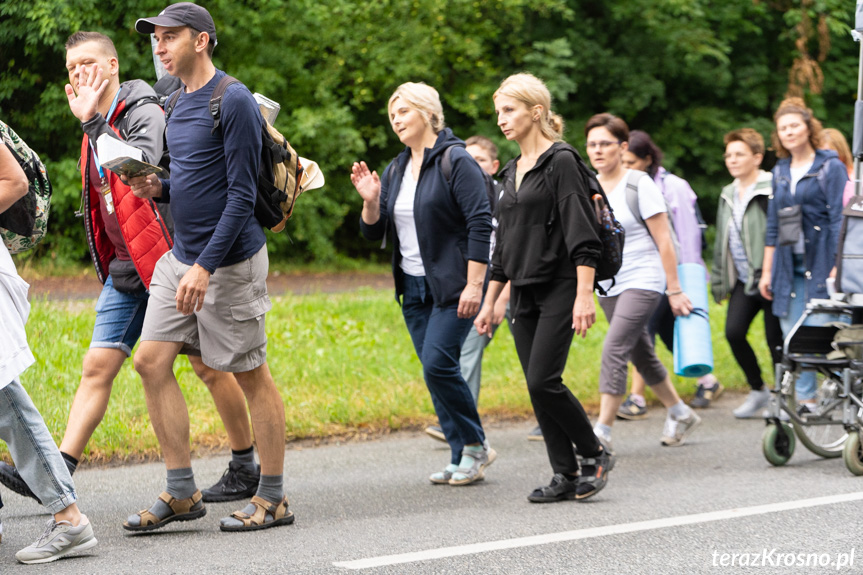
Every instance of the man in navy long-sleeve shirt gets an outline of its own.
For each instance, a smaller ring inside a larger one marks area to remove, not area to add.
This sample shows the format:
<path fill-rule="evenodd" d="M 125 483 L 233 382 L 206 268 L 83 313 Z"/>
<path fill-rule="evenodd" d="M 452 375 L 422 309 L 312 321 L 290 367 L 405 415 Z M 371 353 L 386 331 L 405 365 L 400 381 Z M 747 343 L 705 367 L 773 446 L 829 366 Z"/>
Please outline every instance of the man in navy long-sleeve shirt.
<path fill-rule="evenodd" d="M 158 261 L 150 287 L 151 294 L 135 366 L 142 378 L 150 417 L 167 465 L 167 489 L 149 509 L 130 516 L 123 527 L 136 532 L 157 529 L 173 521 L 187 521 L 207 514 L 191 470 L 188 411 L 172 369 L 178 352 L 199 353 L 207 366 L 234 373 L 247 398 L 261 462 L 260 486 L 249 505 L 220 521 L 222 531 L 254 530 L 294 522 L 283 489 L 284 439 L 284 405 L 267 366 L 264 319 L 271 306 L 266 287 L 268 264 L 264 232 L 253 214 L 261 149 L 261 115 L 249 90 L 241 84 L 229 85 L 221 102 L 221 124 L 216 130 L 209 109 L 211 96 L 225 73 L 215 68 L 210 58 L 217 39 L 214 23 L 206 8 L 185 1 L 168 7 L 157 17 L 137 20 L 136 28 L 140 33 L 155 33 L 157 55 L 169 73 L 182 79 L 184 86 L 167 121 L 166 135 L 171 161 L 171 180 L 161 180 L 153 175 L 129 180 L 134 195 L 168 201 L 175 224 L 175 247 Z"/>

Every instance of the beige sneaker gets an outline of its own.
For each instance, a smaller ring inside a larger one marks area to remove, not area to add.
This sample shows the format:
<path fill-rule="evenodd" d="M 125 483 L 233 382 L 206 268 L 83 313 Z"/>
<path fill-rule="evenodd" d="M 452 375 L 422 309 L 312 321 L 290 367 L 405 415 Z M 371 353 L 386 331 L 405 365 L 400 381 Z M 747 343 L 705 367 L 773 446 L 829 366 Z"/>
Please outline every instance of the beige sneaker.
<path fill-rule="evenodd" d="M 701 423 L 701 419 L 695 412 L 690 409 L 690 413 L 688 417 L 676 420 L 670 414 L 666 419 L 661 443 L 666 446 L 679 446 L 685 443 L 686 438 L 697 425 Z"/>

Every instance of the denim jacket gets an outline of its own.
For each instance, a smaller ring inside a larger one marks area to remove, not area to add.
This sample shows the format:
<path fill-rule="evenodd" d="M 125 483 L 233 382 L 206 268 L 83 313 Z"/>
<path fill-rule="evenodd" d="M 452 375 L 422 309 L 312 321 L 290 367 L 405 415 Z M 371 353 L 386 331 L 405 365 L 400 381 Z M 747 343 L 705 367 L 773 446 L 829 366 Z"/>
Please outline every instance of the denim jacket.
<path fill-rule="evenodd" d="M 827 298 L 826 280 L 835 263 L 842 216 L 842 197 L 848 176 L 845 166 L 838 159 L 837 152 L 830 150 L 817 150 L 814 162 L 809 170 L 798 183 L 795 194 L 791 195 L 790 157 L 779 160 L 773 170 L 773 194 L 768 205 L 766 246 L 775 246 L 771 280 L 771 287 L 773 294 L 773 313 L 778 317 L 785 317 L 788 312 L 792 291 L 794 270 L 793 255 L 793 246 L 778 246 L 778 210 L 797 204 L 801 205 L 804 242 L 805 286 L 804 301 L 816 298 Z"/>

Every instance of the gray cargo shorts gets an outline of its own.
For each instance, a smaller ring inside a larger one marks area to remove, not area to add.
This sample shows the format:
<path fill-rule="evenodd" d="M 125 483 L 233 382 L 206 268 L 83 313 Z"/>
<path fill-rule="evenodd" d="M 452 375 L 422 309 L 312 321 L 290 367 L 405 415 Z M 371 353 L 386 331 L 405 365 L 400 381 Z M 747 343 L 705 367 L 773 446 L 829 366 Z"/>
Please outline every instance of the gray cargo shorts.
<path fill-rule="evenodd" d="M 216 370 L 236 373 L 249 371 L 263 365 L 266 360 L 265 314 L 273 307 L 267 292 L 268 256 L 265 244 L 254 256 L 235 264 L 217 269 L 211 277 L 201 310 L 186 316 L 177 311 L 175 297 L 179 282 L 191 267 L 178 261 L 169 250 L 156 264 L 150 287 L 150 295 L 140 341 L 183 342 L 184 346 L 181 352 L 193 355 L 200 355 L 205 365 Z"/>

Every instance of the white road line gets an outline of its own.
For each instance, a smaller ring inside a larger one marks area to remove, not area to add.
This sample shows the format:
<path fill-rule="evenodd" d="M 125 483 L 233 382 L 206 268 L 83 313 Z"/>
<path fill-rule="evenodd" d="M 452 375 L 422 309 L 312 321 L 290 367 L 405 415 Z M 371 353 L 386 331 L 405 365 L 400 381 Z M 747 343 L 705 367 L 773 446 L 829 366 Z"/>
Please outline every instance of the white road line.
<path fill-rule="evenodd" d="M 351 561 L 333 562 L 333 566 L 356 570 L 445 558 L 501 550 L 541 545 L 558 542 L 579 540 L 628 533 L 703 523 L 806 508 L 863 500 L 863 492 L 852 493 L 777 503 L 674 517 L 539 535 L 434 549 L 422 551 L 368 558 Z"/>

